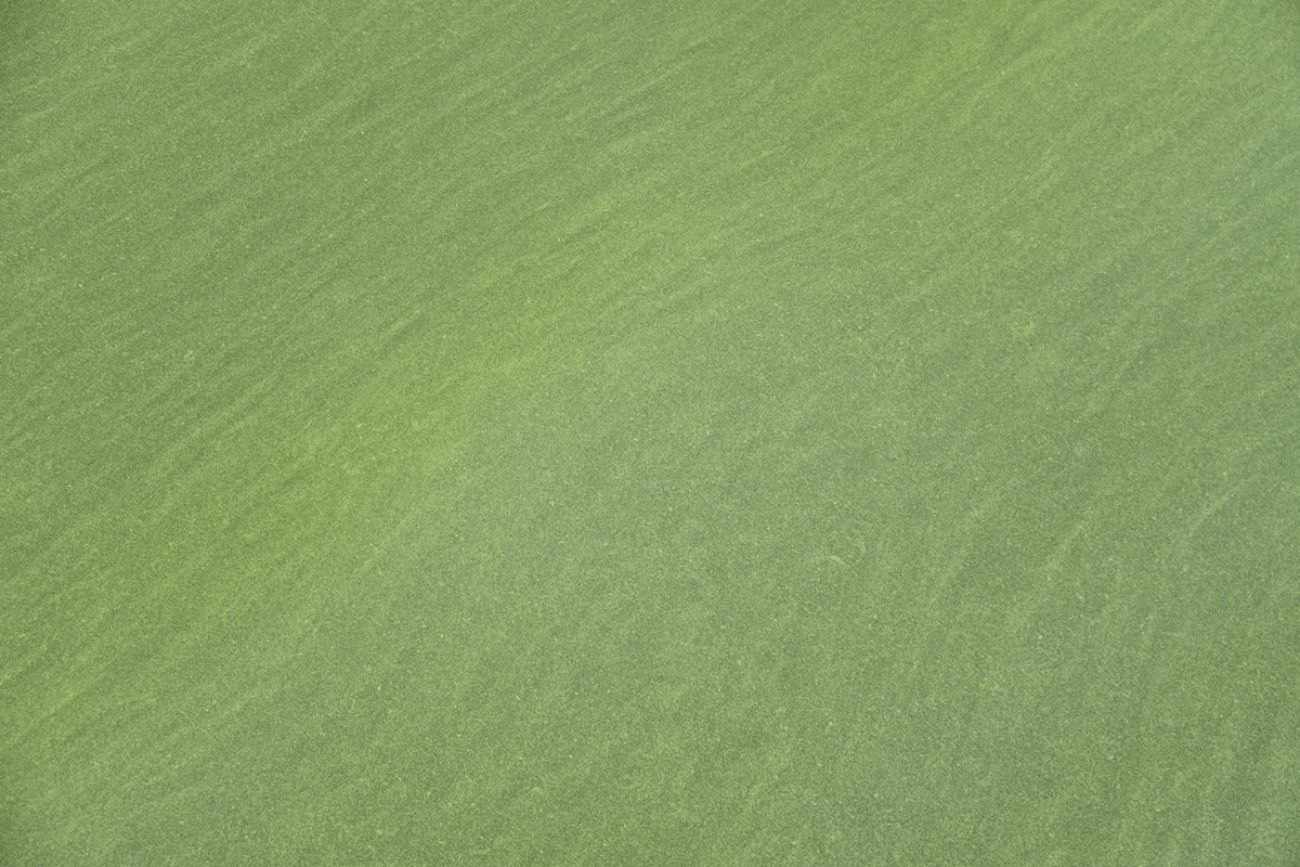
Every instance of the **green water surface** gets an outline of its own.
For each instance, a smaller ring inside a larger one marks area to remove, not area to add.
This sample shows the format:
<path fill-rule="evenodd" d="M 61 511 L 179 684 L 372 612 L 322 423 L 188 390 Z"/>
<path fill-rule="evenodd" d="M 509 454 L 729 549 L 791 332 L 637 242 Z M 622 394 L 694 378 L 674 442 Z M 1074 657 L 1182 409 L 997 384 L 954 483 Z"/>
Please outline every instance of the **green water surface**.
<path fill-rule="evenodd" d="M 1295 865 L 1300 863 L 1300 12 L 1293 0 L 724 2 L 64 2 L 13 0 L 0 7 L 0 865 Z"/>

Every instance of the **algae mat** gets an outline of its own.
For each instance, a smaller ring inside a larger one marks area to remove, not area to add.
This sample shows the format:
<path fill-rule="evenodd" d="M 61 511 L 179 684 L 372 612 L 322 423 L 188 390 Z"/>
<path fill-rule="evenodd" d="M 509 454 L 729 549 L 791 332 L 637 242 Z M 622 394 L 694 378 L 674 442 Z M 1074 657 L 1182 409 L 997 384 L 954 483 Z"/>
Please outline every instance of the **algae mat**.
<path fill-rule="evenodd" d="M 14 3 L 0 15 L 0 863 L 16 865 L 183 864 L 1027 864 L 1300 864 L 1300 13 L 1293 1 L 702 3 Z"/>

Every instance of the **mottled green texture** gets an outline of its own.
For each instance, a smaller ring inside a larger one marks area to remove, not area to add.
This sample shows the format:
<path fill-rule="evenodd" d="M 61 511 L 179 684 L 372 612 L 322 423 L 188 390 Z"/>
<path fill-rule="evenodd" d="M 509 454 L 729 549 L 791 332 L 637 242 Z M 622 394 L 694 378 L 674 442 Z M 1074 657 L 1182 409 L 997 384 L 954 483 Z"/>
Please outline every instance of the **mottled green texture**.
<path fill-rule="evenodd" d="M 614 865 L 1149 865 L 1300 864 L 1300 12 L 1291 0 L 756 3 L 66 2 L 10 0 L 0 16 L 0 864 L 13 865 L 569 864 Z"/>

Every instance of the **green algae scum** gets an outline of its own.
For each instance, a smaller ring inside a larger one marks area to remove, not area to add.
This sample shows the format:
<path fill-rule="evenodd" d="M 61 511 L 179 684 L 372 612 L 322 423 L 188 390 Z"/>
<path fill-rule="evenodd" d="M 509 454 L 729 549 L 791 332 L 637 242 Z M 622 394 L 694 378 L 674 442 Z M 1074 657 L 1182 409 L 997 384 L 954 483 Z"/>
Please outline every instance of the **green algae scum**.
<path fill-rule="evenodd" d="M 106 4 L 11 0 L 0 9 L 0 865 L 684 865 L 1300 865 L 1300 13 L 1292 0 L 750 2 L 162 2 Z"/>

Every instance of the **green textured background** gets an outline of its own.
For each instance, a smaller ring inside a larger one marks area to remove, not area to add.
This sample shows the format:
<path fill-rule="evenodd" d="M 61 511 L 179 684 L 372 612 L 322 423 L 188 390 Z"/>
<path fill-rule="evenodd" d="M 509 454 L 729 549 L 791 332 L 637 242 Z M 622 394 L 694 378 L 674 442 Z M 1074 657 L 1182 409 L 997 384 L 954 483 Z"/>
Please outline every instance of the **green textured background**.
<path fill-rule="evenodd" d="M 574 864 L 613 865 L 926 864 L 1300 864 L 1300 9 L 1294 0 L 732 3 L 9 2 L 0 17 L 0 865 Z"/>

